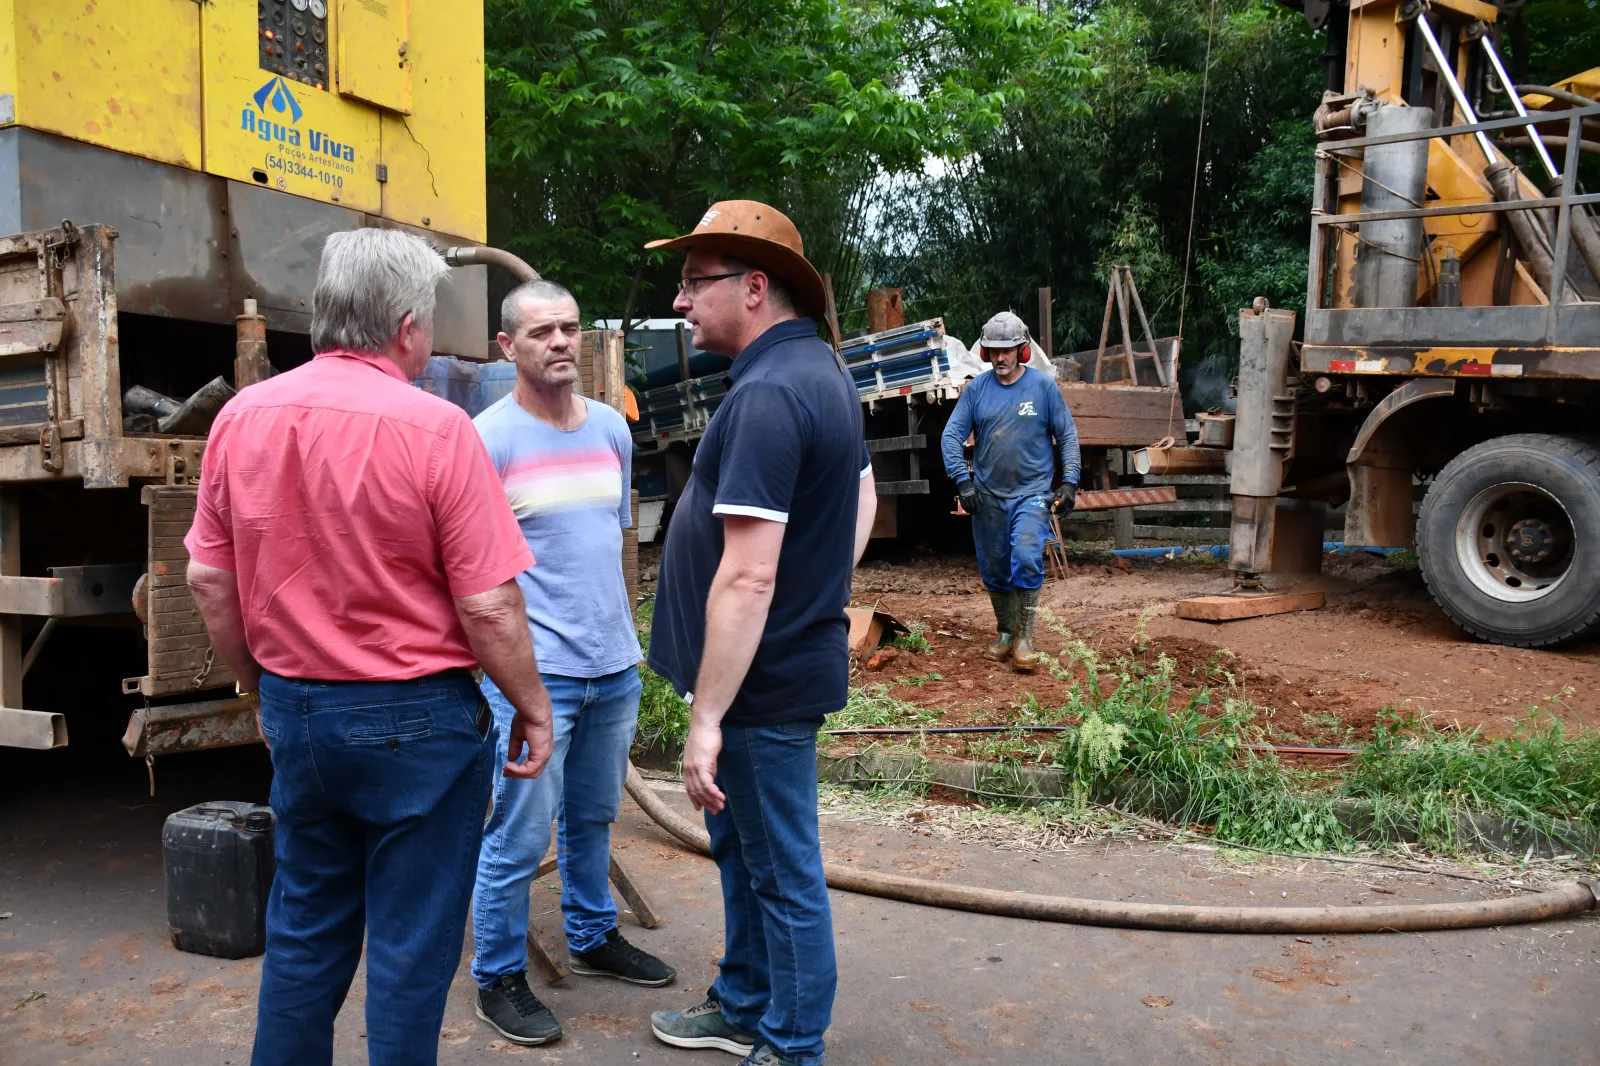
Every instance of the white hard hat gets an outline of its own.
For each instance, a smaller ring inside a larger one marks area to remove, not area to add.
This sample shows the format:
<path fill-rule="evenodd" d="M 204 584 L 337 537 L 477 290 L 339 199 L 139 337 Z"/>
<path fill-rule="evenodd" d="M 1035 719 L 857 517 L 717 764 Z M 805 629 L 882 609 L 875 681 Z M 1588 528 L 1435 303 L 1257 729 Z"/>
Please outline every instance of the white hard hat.
<path fill-rule="evenodd" d="M 1004 311 L 995 315 L 984 325 L 979 343 L 980 348 L 1010 348 L 1028 343 L 1029 337 L 1028 329 L 1020 317 L 1009 311 Z"/>

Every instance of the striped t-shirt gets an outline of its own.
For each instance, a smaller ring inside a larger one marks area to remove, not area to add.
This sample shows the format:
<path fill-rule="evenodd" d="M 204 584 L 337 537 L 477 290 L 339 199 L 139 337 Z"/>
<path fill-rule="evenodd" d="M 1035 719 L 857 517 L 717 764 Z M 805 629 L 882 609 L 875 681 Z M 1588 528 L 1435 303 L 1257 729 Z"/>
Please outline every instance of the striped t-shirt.
<path fill-rule="evenodd" d="M 621 567 L 622 529 L 630 525 L 631 436 L 623 417 L 605 405 L 585 398 L 588 416 L 583 425 L 573 431 L 561 431 L 529 415 L 510 394 L 490 406 L 474 420 L 537 563 L 519 576 L 541 672 L 590 679 L 634 666 L 641 657 Z"/>

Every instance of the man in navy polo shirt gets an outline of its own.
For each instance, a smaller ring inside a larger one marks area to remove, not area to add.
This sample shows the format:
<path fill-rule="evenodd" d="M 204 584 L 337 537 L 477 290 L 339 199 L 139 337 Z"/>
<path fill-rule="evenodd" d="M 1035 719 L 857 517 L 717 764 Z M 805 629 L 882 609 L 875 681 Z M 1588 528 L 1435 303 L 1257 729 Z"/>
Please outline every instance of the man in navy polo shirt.
<path fill-rule="evenodd" d="M 686 315 L 698 349 L 734 356 L 728 392 L 697 448 L 693 473 L 670 524 L 658 585 L 649 662 L 693 707 L 683 759 L 684 786 L 697 809 L 703 810 L 725 897 L 725 953 L 706 1001 L 690 1009 L 655 1012 L 651 1026 L 659 1040 L 685 1048 L 716 1048 L 743 1055 L 744 1066 L 821 1066 L 836 983 L 834 944 L 818 831 L 816 737 L 824 716 L 845 706 L 848 676 L 846 608 L 852 571 L 870 532 L 877 501 L 856 389 L 838 356 L 816 336 L 824 287 L 788 217 L 754 200 L 714 203 L 690 235 L 646 245 L 687 250 L 675 309 Z"/>

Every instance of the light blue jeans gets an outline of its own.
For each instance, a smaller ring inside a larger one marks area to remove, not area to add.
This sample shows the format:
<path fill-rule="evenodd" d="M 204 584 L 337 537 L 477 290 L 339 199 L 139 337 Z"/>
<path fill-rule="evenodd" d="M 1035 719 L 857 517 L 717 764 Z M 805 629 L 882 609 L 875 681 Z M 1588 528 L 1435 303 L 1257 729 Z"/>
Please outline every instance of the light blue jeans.
<path fill-rule="evenodd" d="M 489 988 L 498 977 L 526 970 L 530 882 L 549 848 L 552 820 L 559 816 L 558 852 L 565 931 L 570 952 L 583 952 L 601 945 L 618 920 L 609 885 L 610 828 L 617 815 L 637 719 L 642 682 L 635 666 L 623 671 L 591 679 L 542 674 L 553 705 L 554 745 L 550 761 L 538 779 L 522 780 L 495 774 L 492 810 L 483 836 L 473 897 L 474 958 L 471 973 L 481 988 Z M 508 736 L 514 709 L 499 689 L 486 677 L 480 686 L 493 711 L 500 737 Z"/>

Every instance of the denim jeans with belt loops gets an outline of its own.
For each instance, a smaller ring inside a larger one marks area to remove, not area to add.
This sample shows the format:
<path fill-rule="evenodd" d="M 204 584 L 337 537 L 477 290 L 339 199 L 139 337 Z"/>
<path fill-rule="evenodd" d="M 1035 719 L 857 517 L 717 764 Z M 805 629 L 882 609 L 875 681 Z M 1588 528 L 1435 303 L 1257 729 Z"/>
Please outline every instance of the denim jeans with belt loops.
<path fill-rule="evenodd" d="M 610 829 L 618 814 L 637 717 L 642 684 L 637 668 L 593 678 L 541 674 L 553 706 L 554 744 L 551 758 L 540 777 L 530 780 L 499 777 L 494 786 L 493 808 L 483 837 L 473 897 L 474 978 L 481 988 L 491 987 L 497 977 L 526 970 L 530 881 L 550 846 L 552 819 L 559 815 L 557 853 L 562 885 L 562 908 L 569 951 L 582 952 L 600 946 L 617 923 L 617 910 L 609 887 Z M 507 735 L 515 709 L 487 677 L 481 685 L 502 735 Z"/>
<path fill-rule="evenodd" d="M 760 1038 L 798 1066 L 821 1066 L 837 981 L 832 922 L 820 848 L 818 813 L 816 742 L 820 719 L 763 726 L 723 725 L 716 783 L 727 799 L 723 812 L 705 815 L 713 858 L 720 868 L 725 914 L 725 953 L 712 991 L 727 1022 Z"/>
<path fill-rule="evenodd" d="M 319 682 L 263 674 L 260 685 L 262 729 L 270 747 L 274 773 L 270 802 L 277 816 L 275 847 L 277 871 L 270 895 L 252 1066 L 325 1066 L 331 1062 L 335 1021 L 358 967 L 365 933 L 367 954 L 366 1051 L 372 1066 L 434 1066 L 448 990 L 459 965 L 484 811 L 499 747 L 493 722 L 468 671 L 454 670 L 414 680 L 387 682 Z"/>

